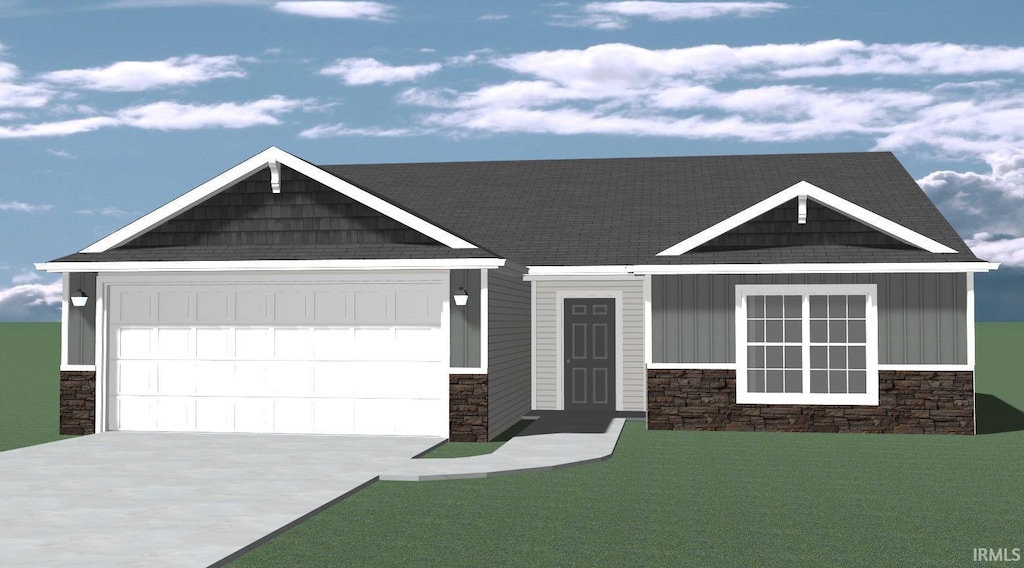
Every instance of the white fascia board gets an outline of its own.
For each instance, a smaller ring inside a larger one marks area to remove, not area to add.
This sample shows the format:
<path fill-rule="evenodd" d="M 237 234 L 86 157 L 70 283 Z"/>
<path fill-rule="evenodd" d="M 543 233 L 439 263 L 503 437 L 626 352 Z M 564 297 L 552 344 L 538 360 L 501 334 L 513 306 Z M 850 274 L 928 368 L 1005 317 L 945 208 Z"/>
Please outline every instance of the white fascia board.
<path fill-rule="evenodd" d="M 631 267 L 634 274 L 776 274 L 799 273 L 861 273 L 865 272 L 882 273 L 964 273 L 985 272 L 996 270 L 1000 263 L 978 262 L 937 262 L 935 263 L 819 263 L 767 264 L 717 264 L 683 265 L 638 265 Z"/>
<path fill-rule="evenodd" d="M 36 269 L 51 272 L 215 272 L 238 271 L 299 271 L 322 270 L 398 270 L 421 269 L 493 269 L 503 266 L 505 259 L 389 259 L 385 260 L 369 259 L 327 259 L 325 260 L 263 260 L 241 261 L 182 261 L 172 262 L 150 261 L 120 262 L 62 262 L 36 263 Z"/>
<path fill-rule="evenodd" d="M 120 245 L 161 223 L 215 195 L 226 188 L 271 165 L 284 165 L 431 238 L 451 248 L 462 249 L 478 248 L 477 246 L 456 236 L 297 157 L 276 147 L 271 147 L 223 173 L 80 251 L 84 253 L 104 252 Z"/>
<path fill-rule="evenodd" d="M 528 271 L 523 279 L 530 280 L 535 276 L 604 276 L 615 275 L 628 276 L 630 272 L 629 266 L 623 265 L 613 265 L 609 266 L 527 266 Z"/>
<path fill-rule="evenodd" d="M 808 197 L 832 209 L 844 214 L 900 241 L 934 253 L 957 253 L 953 249 L 827 191 L 805 181 L 801 181 L 706 229 L 659 253 L 658 256 L 671 256 L 683 254 L 795 198 Z"/>

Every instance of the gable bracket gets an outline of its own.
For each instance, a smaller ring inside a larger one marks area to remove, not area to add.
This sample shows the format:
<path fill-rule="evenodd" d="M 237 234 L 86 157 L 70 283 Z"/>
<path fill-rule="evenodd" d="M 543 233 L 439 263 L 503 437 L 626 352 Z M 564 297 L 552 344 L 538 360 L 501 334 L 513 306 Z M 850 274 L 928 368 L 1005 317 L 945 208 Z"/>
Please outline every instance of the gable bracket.
<path fill-rule="evenodd" d="M 281 193 L 281 187 L 280 164 L 276 159 L 273 159 L 268 162 L 271 174 L 271 183 L 272 193 L 277 194 Z"/>
<path fill-rule="evenodd" d="M 800 194 L 798 200 L 798 224 L 806 224 L 807 210 L 807 194 Z"/>

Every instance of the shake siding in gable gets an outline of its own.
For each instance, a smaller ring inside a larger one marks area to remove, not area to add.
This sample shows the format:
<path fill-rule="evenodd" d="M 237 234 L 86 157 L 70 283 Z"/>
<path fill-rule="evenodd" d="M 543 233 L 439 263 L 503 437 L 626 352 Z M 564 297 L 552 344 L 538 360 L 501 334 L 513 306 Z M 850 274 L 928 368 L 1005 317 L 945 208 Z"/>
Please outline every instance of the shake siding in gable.
<path fill-rule="evenodd" d="M 505 268 L 487 271 L 488 301 L 488 359 L 487 363 L 488 383 L 488 438 L 493 438 L 517 422 L 530 410 L 531 398 L 530 367 L 531 363 L 530 348 L 531 323 L 530 318 L 530 283 L 523 281 L 522 274 Z"/>
<path fill-rule="evenodd" d="M 734 363 L 735 284 L 878 284 L 879 364 L 967 364 L 966 279 L 964 274 L 940 273 L 898 274 L 806 274 L 752 275 L 656 275 L 652 277 L 652 356 L 655 363 Z"/>
<path fill-rule="evenodd" d="M 643 301 L 643 279 L 638 277 L 634 280 L 581 280 L 533 281 L 537 288 L 536 309 L 536 377 L 537 401 L 536 410 L 558 410 L 558 367 L 557 344 L 560 338 L 557 328 L 557 313 L 556 304 L 558 291 L 622 291 L 622 377 L 617 378 L 622 382 L 622 408 L 627 411 L 643 411 L 645 407 L 645 393 Z"/>

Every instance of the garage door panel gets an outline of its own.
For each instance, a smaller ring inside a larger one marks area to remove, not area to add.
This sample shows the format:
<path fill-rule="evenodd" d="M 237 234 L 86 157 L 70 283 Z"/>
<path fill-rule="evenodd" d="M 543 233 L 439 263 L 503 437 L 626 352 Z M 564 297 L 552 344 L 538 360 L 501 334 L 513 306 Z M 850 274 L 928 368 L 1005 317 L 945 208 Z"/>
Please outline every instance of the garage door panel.
<path fill-rule="evenodd" d="M 194 355 L 192 348 L 193 344 L 192 329 L 188 328 L 169 328 L 163 327 L 156 329 L 156 356 L 163 359 L 172 358 L 192 358 Z"/>
<path fill-rule="evenodd" d="M 130 359 L 146 358 L 150 356 L 152 352 L 154 330 L 149 328 L 122 328 L 117 331 L 118 345 L 117 353 L 119 358 Z"/>
<path fill-rule="evenodd" d="M 446 435 L 448 414 L 447 337 L 442 334 L 441 306 L 448 289 L 440 283 L 401 283 L 392 274 L 382 274 L 380 281 L 297 284 L 247 282 L 208 284 L 112 285 L 109 296 L 111 311 L 120 314 L 110 320 L 109 337 L 117 345 L 109 351 L 111 427 L 127 430 L 157 430 L 231 432 L 309 432 L 327 434 L 410 435 Z"/>
<path fill-rule="evenodd" d="M 309 363 L 293 362 L 268 362 L 267 367 L 267 387 L 270 394 L 281 397 L 304 397 L 313 396 L 314 392 L 313 385 L 314 378 L 313 365 Z"/>
<path fill-rule="evenodd" d="M 197 398 L 195 402 L 196 430 L 210 432 L 230 432 L 235 431 L 234 414 L 235 401 L 231 398 L 218 398 Z"/>
<path fill-rule="evenodd" d="M 313 355 L 313 337 L 312 330 L 308 328 L 278 328 L 274 330 L 274 354 L 277 359 L 304 360 L 309 360 Z"/>
<path fill-rule="evenodd" d="M 114 390 L 116 394 L 137 395 L 148 394 L 156 391 L 156 373 L 157 363 L 150 361 L 118 361 L 115 367 L 116 375 L 112 380 L 115 386 Z"/>
<path fill-rule="evenodd" d="M 295 290 L 291 291 L 279 291 L 274 293 L 273 303 L 274 307 L 274 322 L 288 324 L 307 323 L 312 320 L 312 312 L 310 304 L 310 300 L 308 292 L 301 290 Z"/>
<path fill-rule="evenodd" d="M 235 356 L 240 359 L 268 359 L 273 352 L 273 337 L 269 328 L 240 328 L 235 330 Z"/>
<path fill-rule="evenodd" d="M 163 324 L 180 324 L 193 323 L 195 319 L 195 293 L 187 291 L 162 291 L 157 293 L 157 317 L 159 322 Z"/>
<path fill-rule="evenodd" d="M 312 400 L 304 399 L 277 399 L 274 404 L 274 431 L 284 433 L 307 433 L 313 431 L 313 405 Z"/>
<path fill-rule="evenodd" d="M 314 321 L 318 324 L 331 325 L 351 323 L 354 318 L 352 303 L 352 293 L 338 290 L 320 290 L 314 292 Z"/>
<path fill-rule="evenodd" d="M 313 342 L 314 358 L 321 361 L 342 359 L 348 356 L 354 352 L 354 332 L 353 328 L 333 329 L 319 328 L 313 330 Z"/>
<path fill-rule="evenodd" d="M 202 323 L 230 323 L 233 319 L 233 313 L 231 309 L 232 304 L 231 299 L 233 295 L 225 291 L 211 291 L 197 291 L 197 322 Z"/>
<path fill-rule="evenodd" d="M 192 361 L 164 361 L 158 364 L 158 373 L 156 395 L 177 396 L 195 395 L 196 391 L 196 363 Z"/>
<path fill-rule="evenodd" d="M 318 399 L 313 401 L 313 416 L 314 420 L 313 431 L 317 433 L 328 434 L 354 434 L 354 401 L 350 399 Z"/>
<path fill-rule="evenodd" d="M 273 432 L 274 399 L 264 398 L 235 398 L 235 427 L 237 431 L 248 432 Z"/>
<path fill-rule="evenodd" d="M 195 374 L 196 378 L 195 393 L 199 396 L 231 396 L 238 393 L 235 376 L 235 363 L 230 361 L 205 361 L 200 365 L 196 366 Z"/>
<path fill-rule="evenodd" d="M 237 291 L 235 294 L 235 322 L 244 324 L 257 323 L 269 323 L 273 321 L 273 298 L 272 294 L 266 291 Z"/>

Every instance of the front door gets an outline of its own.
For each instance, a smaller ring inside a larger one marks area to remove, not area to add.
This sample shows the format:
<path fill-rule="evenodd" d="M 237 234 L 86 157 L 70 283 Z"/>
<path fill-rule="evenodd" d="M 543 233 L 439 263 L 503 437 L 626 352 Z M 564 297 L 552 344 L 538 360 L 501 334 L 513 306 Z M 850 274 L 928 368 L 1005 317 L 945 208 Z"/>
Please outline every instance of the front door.
<path fill-rule="evenodd" d="M 564 349 L 564 410 L 615 411 L 615 306 L 613 298 L 570 298 L 564 300 Z"/>

